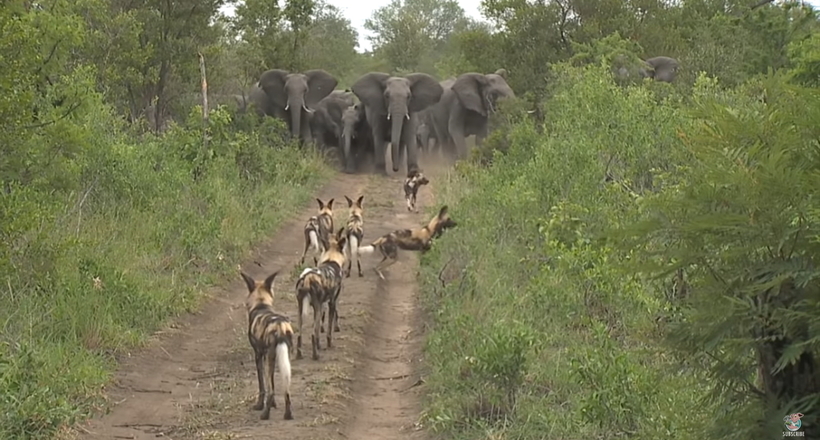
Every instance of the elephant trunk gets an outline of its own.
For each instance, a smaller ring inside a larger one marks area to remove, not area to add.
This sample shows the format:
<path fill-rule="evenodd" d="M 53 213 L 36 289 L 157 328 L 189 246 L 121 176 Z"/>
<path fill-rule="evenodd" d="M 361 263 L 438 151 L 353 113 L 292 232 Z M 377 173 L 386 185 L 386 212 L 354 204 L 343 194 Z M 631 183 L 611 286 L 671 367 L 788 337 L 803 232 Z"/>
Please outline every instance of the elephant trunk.
<path fill-rule="evenodd" d="M 400 155 L 400 149 L 402 137 L 402 130 L 404 126 L 405 119 L 409 120 L 409 114 L 405 103 L 398 103 L 391 106 L 388 115 L 388 119 L 390 119 L 392 124 L 391 143 L 392 168 L 394 172 L 398 172 L 400 163 L 402 158 Z"/>
<path fill-rule="evenodd" d="M 291 105 L 297 103 L 291 103 L 289 99 L 288 106 L 290 111 L 291 119 L 291 133 L 294 138 L 299 138 L 301 133 L 301 120 L 303 103 L 299 103 L 299 105 Z"/>
<path fill-rule="evenodd" d="M 350 173 L 353 169 L 353 159 L 351 156 L 352 132 L 352 128 L 345 127 L 343 130 L 343 159 L 345 162 L 344 164 L 346 172 Z"/>

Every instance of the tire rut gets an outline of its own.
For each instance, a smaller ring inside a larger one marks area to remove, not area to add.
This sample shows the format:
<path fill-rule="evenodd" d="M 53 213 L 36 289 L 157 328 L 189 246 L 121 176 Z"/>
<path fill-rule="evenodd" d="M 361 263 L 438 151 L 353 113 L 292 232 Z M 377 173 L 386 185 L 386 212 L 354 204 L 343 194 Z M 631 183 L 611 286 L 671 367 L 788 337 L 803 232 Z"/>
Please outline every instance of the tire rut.
<path fill-rule="evenodd" d="M 279 385 L 276 391 L 277 409 L 272 409 L 270 421 L 259 420 L 259 412 L 251 410 L 257 387 L 251 349 L 245 336 L 247 320 L 243 302 L 247 292 L 238 274 L 226 287 L 214 290 L 215 296 L 207 300 L 199 312 L 180 319 L 168 329 L 163 330 L 147 348 L 123 359 L 107 394 L 112 405 L 109 413 L 77 427 L 78 438 L 89 440 L 106 439 L 267 439 L 273 436 L 295 440 L 350 439 L 365 440 L 425 437 L 414 426 L 421 410 L 416 363 L 420 360 L 423 328 L 421 313 L 416 305 L 418 254 L 407 252 L 399 255 L 399 261 L 385 271 L 385 282 L 372 271 L 380 257 L 372 255 L 362 257 L 363 278 L 358 277 L 354 260 L 351 276 L 345 279 L 339 302 L 340 332 L 333 335 L 333 347 L 327 350 L 323 336 L 319 361 L 310 359 L 310 337 L 305 341 L 308 355 L 298 361 L 292 356 L 293 383 L 291 387 L 294 421 L 283 421 L 283 397 Z M 422 214 L 406 212 L 402 190 L 403 172 L 388 176 L 338 175 L 316 194 L 321 200 L 334 199 L 334 219 L 336 230 L 346 221 L 348 211 L 344 196 L 364 195 L 365 244 L 392 230 L 422 226 L 428 220 L 423 212 L 432 200 L 432 184 L 420 191 L 417 204 Z M 257 279 L 281 269 L 274 285 L 276 309 L 286 313 L 295 322 L 297 315 L 294 286 L 303 245 L 303 223 L 316 212 L 315 200 L 300 209 L 242 268 Z"/>

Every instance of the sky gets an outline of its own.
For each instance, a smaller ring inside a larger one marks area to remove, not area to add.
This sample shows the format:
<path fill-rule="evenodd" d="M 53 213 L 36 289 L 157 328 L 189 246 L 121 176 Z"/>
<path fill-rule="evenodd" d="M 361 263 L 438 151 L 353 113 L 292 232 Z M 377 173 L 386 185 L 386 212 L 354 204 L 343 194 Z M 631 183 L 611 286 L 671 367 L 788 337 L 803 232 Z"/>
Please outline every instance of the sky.
<path fill-rule="evenodd" d="M 375 10 L 390 3 L 390 0 L 325 0 L 326 2 L 338 7 L 345 16 L 350 20 L 352 25 L 357 31 L 359 35 L 359 43 L 358 52 L 364 52 L 373 48 L 366 37 L 370 33 L 364 27 L 364 23 L 366 19 L 370 18 Z M 458 2 L 465 11 L 467 16 L 477 19 L 481 19 L 480 8 L 481 0 L 459 0 Z M 227 5 L 222 8 L 222 12 L 228 15 L 233 15 L 235 7 Z M 812 0 L 819 3 L 820 0 Z"/>
<path fill-rule="evenodd" d="M 358 51 L 363 52 L 372 48 L 370 43 L 366 38 L 370 33 L 364 29 L 364 23 L 366 19 L 370 17 L 375 10 L 390 3 L 390 0 L 325 0 L 339 8 L 342 12 L 350 21 L 359 34 L 359 44 Z M 480 12 L 480 6 L 481 0 L 459 0 L 458 2 L 465 11 L 468 16 L 477 19 L 482 18 Z M 820 0 L 805 0 L 805 3 L 810 4 L 816 9 L 820 9 Z M 233 15 L 235 7 L 226 5 L 222 10 L 227 15 Z"/>

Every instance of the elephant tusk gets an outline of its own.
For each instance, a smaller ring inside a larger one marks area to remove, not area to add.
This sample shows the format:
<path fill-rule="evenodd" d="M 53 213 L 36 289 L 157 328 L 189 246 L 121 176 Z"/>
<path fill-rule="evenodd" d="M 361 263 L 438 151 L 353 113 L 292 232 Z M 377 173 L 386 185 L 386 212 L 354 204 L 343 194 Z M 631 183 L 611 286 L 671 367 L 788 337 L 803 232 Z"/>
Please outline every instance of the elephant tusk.
<path fill-rule="evenodd" d="M 527 111 L 528 114 L 532 114 L 536 112 L 535 108 L 534 110 Z"/>
<path fill-rule="evenodd" d="M 289 102 L 288 102 L 285 107 L 284 110 L 288 110 L 289 108 Z"/>
<path fill-rule="evenodd" d="M 306 112 L 311 113 L 315 112 L 313 111 L 315 110 L 308 108 L 304 103 L 302 107 Z"/>
<path fill-rule="evenodd" d="M 387 115 L 387 120 L 390 120 L 391 119 L 391 115 L 389 112 Z"/>
<path fill-rule="evenodd" d="M 408 120 L 410 120 L 410 116 L 409 113 L 407 114 L 405 114 L 405 118 Z"/>

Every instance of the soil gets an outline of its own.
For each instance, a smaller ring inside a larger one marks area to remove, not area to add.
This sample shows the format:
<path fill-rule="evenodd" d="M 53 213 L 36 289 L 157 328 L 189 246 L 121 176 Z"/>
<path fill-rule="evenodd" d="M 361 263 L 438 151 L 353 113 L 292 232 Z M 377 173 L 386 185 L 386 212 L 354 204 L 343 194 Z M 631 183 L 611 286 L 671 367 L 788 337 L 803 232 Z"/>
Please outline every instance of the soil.
<path fill-rule="evenodd" d="M 417 300 L 418 254 L 406 252 L 385 273 L 386 280 L 381 280 L 372 269 L 381 258 L 377 254 L 362 257 L 363 277 L 359 278 L 354 260 L 350 277 L 345 279 L 339 302 L 340 332 L 333 335 L 333 348 L 327 349 L 323 333 L 319 361 L 310 359 L 310 329 L 306 321 L 302 360 L 292 356 L 293 383 L 291 388 L 294 420 L 284 421 L 284 401 L 277 371 L 275 398 L 279 407 L 272 410 L 270 420 L 259 420 L 260 411 L 252 410 L 257 388 L 252 352 L 246 336 L 247 317 L 243 302 L 248 292 L 238 273 L 221 288 L 216 288 L 197 314 L 187 315 L 159 333 L 148 347 L 123 359 L 108 392 L 111 407 L 107 414 L 75 427 L 78 439 L 269 439 L 312 440 L 333 439 L 378 440 L 426 438 L 417 421 L 421 412 L 421 391 L 424 387 L 420 372 L 423 319 Z M 391 230 L 423 226 L 428 219 L 424 209 L 433 205 L 433 186 L 446 167 L 433 165 L 439 158 L 421 163 L 432 183 L 420 190 L 417 204 L 420 214 L 406 211 L 402 187 L 404 171 L 384 176 L 338 174 L 315 195 L 324 201 L 334 197 L 334 220 L 337 229 L 347 221 L 348 209 L 344 194 L 353 199 L 364 194 L 365 245 Z M 296 266 L 303 250 L 303 223 L 318 210 L 315 200 L 300 209 L 241 268 L 258 280 L 277 270 L 282 270 L 274 285 L 276 308 L 288 314 L 296 326 L 297 310 L 293 284 L 301 269 Z"/>

